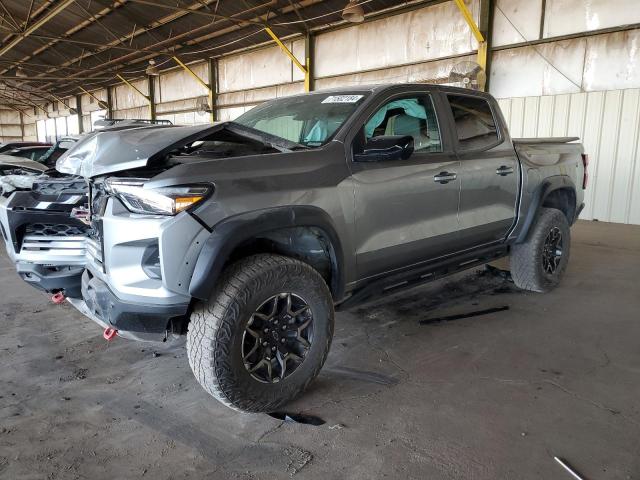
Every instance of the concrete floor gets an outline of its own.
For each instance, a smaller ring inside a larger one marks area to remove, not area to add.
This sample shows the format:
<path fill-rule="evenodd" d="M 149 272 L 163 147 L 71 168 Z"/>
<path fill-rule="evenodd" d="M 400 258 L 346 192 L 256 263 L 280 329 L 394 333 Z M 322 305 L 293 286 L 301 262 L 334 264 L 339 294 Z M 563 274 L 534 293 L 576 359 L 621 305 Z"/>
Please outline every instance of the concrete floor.
<path fill-rule="evenodd" d="M 547 295 L 517 293 L 501 276 L 473 271 L 385 299 L 380 303 L 337 315 L 336 337 L 326 366 L 308 392 L 288 409 L 318 416 L 327 422 L 321 426 L 284 423 L 264 415 L 240 415 L 216 403 L 197 385 L 189 370 L 184 344 L 157 347 L 123 340 L 105 343 L 98 328 L 67 306 L 52 306 L 47 297 L 22 284 L 4 255 L 0 255 L 0 479 L 144 478 L 273 479 L 361 479 L 388 478 L 449 479 L 570 479 L 551 458 L 555 455 L 564 457 L 589 479 L 640 479 L 640 227 L 580 222 L 574 229 L 572 258 L 562 287 Z M 419 325 L 419 320 L 507 305 L 510 310 L 460 320 Z"/>

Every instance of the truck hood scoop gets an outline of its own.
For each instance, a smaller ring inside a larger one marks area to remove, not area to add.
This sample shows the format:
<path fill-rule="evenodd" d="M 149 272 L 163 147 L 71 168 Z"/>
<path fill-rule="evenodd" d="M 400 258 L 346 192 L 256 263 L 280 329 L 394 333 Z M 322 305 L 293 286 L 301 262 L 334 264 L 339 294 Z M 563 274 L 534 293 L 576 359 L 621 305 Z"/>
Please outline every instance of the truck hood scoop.
<path fill-rule="evenodd" d="M 56 165 L 58 172 L 89 178 L 146 167 L 162 166 L 170 153 L 173 161 L 180 163 L 179 149 L 201 140 L 233 137 L 246 144 L 261 145 L 283 152 L 302 147 L 297 144 L 275 136 L 232 122 L 225 122 L 214 125 L 186 126 L 150 126 L 114 131 L 102 131 L 86 137 L 60 157 Z"/>

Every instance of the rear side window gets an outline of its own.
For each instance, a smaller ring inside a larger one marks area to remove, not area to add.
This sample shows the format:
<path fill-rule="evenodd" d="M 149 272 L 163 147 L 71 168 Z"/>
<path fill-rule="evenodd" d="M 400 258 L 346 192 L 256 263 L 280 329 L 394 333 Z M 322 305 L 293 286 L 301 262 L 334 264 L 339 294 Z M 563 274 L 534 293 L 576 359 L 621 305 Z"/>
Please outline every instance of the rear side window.
<path fill-rule="evenodd" d="M 461 149 L 466 150 L 478 150 L 488 148 L 497 144 L 499 139 L 494 117 L 489 104 L 485 99 L 477 97 L 458 95 L 448 95 L 448 97 L 455 123 L 458 142 Z"/>

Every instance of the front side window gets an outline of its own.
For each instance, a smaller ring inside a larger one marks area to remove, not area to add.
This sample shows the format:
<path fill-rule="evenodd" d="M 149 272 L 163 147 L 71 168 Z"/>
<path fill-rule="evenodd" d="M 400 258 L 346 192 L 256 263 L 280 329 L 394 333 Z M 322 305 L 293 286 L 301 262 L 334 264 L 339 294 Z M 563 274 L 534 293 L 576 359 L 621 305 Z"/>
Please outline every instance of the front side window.
<path fill-rule="evenodd" d="M 448 95 L 449 104 L 450 104 L 455 123 L 458 141 L 461 149 L 466 150 L 474 150 L 488 148 L 498 142 L 499 138 L 493 114 L 489 104 L 484 98 L 459 95 Z"/>
<path fill-rule="evenodd" d="M 254 108 L 237 118 L 234 122 L 308 147 L 317 147 L 326 144 L 366 98 L 367 92 L 351 92 L 338 94 L 316 94 L 284 98 L 272 101 Z"/>
<path fill-rule="evenodd" d="M 364 129 L 365 138 L 367 141 L 374 137 L 383 136 L 413 136 L 415 152 L 442 152 L 441 138 L 435 110 L 430 95 L 421 95 L 393 100 L 383 105 L 366 123 Z"/>

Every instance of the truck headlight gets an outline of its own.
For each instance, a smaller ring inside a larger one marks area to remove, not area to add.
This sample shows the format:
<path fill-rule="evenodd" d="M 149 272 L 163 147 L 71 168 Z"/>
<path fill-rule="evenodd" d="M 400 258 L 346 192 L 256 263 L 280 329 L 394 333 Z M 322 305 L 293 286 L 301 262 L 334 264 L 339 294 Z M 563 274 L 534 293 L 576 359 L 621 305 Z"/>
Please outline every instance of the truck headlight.
<path fill-rule="evenodd" d="M 118 197 L 130 212 L 144 214 L 167 215 L 175 215 L 198 204 L 209 196 L 212 190 L 211 186 L 200 184 L 153 188 L 145 188 L 146 179 L 117 178 L 108 178 L 105 183 L 105 190 L 110 194 Z"/>

